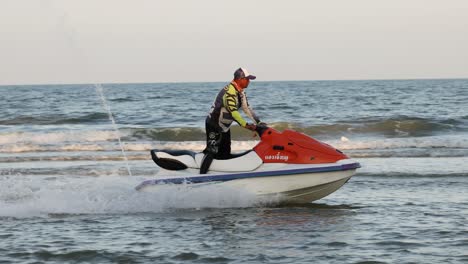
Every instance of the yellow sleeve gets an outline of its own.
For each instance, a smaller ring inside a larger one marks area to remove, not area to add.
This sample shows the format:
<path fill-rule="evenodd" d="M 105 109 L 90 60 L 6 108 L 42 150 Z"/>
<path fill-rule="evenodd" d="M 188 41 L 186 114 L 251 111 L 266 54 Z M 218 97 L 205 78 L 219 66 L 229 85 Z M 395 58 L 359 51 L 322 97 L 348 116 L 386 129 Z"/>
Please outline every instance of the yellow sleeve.
<path fill-rule="evenodd" d="M 231 114 L 234 120 L 238 123 L 243 127 L 248 123 L 243 119 L 238 110 L 238 95 L 236 90 L 234 86 L 230 84 L 228 89 L 223 97 L 223 102 L 224 106 Z"/>

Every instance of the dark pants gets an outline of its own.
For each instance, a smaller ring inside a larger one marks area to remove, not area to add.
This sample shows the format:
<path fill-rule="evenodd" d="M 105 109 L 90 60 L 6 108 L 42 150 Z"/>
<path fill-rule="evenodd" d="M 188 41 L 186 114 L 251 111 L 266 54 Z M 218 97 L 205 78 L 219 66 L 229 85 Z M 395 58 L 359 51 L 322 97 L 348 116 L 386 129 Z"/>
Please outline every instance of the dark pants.
<path fill-rule="evenodd" d="M 202 164 L 200 168 L 200 174 L 205 174 L 208 170 L 211 164 L 213 159 L 229 159 L 231 151 L 231 138 L 230 129 L 226 132 L 222 132 L 219 128 L 213 125 L 207 120 L 206 124 L 206 138 L 207 146 L 203 152 L 205 155 Z"/>

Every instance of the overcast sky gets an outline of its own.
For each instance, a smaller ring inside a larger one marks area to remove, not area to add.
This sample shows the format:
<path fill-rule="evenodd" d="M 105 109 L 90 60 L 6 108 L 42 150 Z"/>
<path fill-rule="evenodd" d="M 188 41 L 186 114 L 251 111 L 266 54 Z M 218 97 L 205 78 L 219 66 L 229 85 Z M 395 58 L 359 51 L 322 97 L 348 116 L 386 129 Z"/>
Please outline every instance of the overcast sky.
<path fill-rule="evenodd" d="M 233 1 L 211 0 L 40 0 L 0 0 L 0 84 L 148 82 L 228 81 L 237 67 L 245 67 L 262 81 L 279 80 L 370 79 L 447 78 L 468 78 L 468 0 L 303 0 L 237 0 Z"/>

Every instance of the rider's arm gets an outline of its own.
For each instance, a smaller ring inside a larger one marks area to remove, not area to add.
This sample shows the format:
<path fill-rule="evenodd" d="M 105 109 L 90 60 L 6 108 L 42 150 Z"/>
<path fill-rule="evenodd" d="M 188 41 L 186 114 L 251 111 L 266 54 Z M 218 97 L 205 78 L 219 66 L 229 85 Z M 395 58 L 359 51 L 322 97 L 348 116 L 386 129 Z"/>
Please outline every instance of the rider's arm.
<path fill-rule="evenodd" d="M 241 97 L 241 102 L 242 108 L 244 112 L 250 118 L 258 124 L 259 122 L 260 124 L 260 120 L 253 110 L 250 106 L 248 102 L 247 96 L 246 96 L 245 92 L 242 92 L 240 93 Z"/>
<path fill-rule="evenodd" d="M 240 126 L 244 127 L 247 123 L 242 117 L 239 112 L 238 109 L 238 97 L 237 92 L 233 85 L 230 85 L 223 98 L 223 103 L 225 107 L 231 114 L 233 118 Z"/>

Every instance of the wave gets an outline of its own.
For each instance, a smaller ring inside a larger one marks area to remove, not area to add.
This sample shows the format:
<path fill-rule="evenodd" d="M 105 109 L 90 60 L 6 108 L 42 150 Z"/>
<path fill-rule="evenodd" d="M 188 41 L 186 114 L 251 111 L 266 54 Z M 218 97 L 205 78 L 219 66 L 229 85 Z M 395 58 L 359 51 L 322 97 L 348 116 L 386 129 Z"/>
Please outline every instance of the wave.
<path fill-rule="evenodd" d="M 404 157 L 374 158 L 361 158 L 357 159 L 360 163 L 362 167 L 358 171 L 357 176 L 388 177 L 443 177 L 468 176 L 467 164 L 468 160 L 468 156 L 463 157 L 414 157 L 410 158 Z"/>
<path fill-rule="evenodd" d="M 108 122 L 109 116 L 105 113 L 95 112 L 97 113 L 91 113 L 79 116 L 68 116 L 63 114 L 51 115 L 31 115 L 33 116 L 25 115 L 16 116 L 9 119 L 4 119 L 0 120 L 0 125 L 48 125 L 71 124 L 84 124 L 95 123 L 99 121 L 104 122 Z"/>
<path fill-rule="evenodd" d="M 91 145 L 55 146 L 18 146 L 11 148 L 0 147 L 0 163 L 4 164 L 22 162 L 71 162 L 90 161 L 94 162 L 99 161 L 124 161 L 118 142 L 114 144 L 104 145 L 89 144 Z M 409 158 L 436 158 L 441 161 L 444 158 L 463 158 L 468 157 L 468 148 L 463 148 L 459 149 L 453 148 L 395 148 L 393 149 L 353 149 L 343 150 L 348 157 L 361 161 L 369 158 L 378 159 Z M 166 142 L 162 143 L 154 143 L 128 144 L 124 145 L 127 159 L 131 161 L 151 161 L 149 153 L 150 149 L 167 149 L 190 150 L 197 152 L 202 151 L 205 146 L 204 142 L 169 143 Z M 257 141 L 234 141 L 232 147 L 232 153 L 239 153 L 252 148 L 256 145 Z"/>
<path fill-rule="evenodd" d="M 452 173 L 448 172 L 442 173 L 414 173 L 408 172 L 410 173 L 400 172 L 386 172 L 380 173 L 376 172 L 372 173 L 359 173 L 359 172 L 353 177 L 381 177 L 386 178 L 384 177 L 395 178 L 419 178 L 423 177 L 428 178 L 442 178 L 463 177 L 468 177 L 468 172 L 456 172 Z"/>
<path fill-rule="evenodd" d="M 385 119 L 363 119 L 348 121 L 336 122 L 340 124 L 332 124 L 318 125 L 306 127 L 294 126 L 291 127 L 287 124 L 289 128 L 295 129 L 310 135 L 358 134 L 374 134 L 392 137 L 415 137 L 432 135 L 443 132 L 461 132 L 466 131 L 466 122 L 456 119 L 436 120 L 403 116 L 402 116 Z"/>
<path fill-rule="evenodd" d="M 118 136 L 116 132 L 112 130 L 99 130 L 81 131 L 76 130 L 76 131 L 45 132 L 41 131 L 37 132 L 18 132 L 6 133 L 0 134 L 0 144 L 52 144 L 56 143 L 79 142 L 87 142 L 110 141 L 114 141 L 118 139 Z"/>
<path fill-rule="evenodd" d="M 405 138 L 386 138 L 348 137 L 337 137 L 321 140 L 353 157 L 455 157 L 468 156 L 468 137 L 464 135 L 448 135 L 444 136 L 436 136 Z M 69 131 L 71 132 L 31 133 L 24 133 L 18 132 L 0 135 L 0 152 L 6 155 L 15 153 L 52 152 L 94 152 L 121 151 L 115 131 Z M 202 151 L 205 147 L 205 140 L 165 141 L 146 139 L 149 130 L 143 129 L 143 133 L 138 135 L 137 139 L 131 131 L 123 131 L 124 138 L 123 142 L 124 150 L 128 152 L 137 152 L 148 151 L 155 148 L 186 149 L 196 151 Z M 242 151 L 253 148 L 258 142 L 258 137 L 254 138 L 250 133 L 248 140 L 232 140 L 232 151 Z M 173 130 L 169 129 L 162 132 L 169 136 Z M 178 136 L 186 137 L 183 132 Z M 150 138 L 155 135 L 149 134 Z"/>
<path fill-rule="evenodd" d="M 448 135 L 444 136 L 432 136 L 412 138 L 375 138 L 349 137 L 351 138 L 343 137 L 339 140 L 326 140 L 326 142 L 335 147 L 342 150 L 380 150 L 403 149 L 430 149 L 434 150 L 441 149 L 468 149 L 468 137 L 465 135 Z"/>
<path fill-rule="evenodd" d="M 205 130 L 201 128 L 185 127 L 180 128 L 129 128 L 122 129 L 126 135 L 123 139 L 126 140 L 132 140 L 136 139 L 140 140 L 143 139 L 147 140 L 168 141 L 187 141 L 202 140 L 206 137 L 205 134 Z"/>
<path fill-rule="evenodd" d="M 291 129 L 309 135 L 317 137 L 349 136 L 358 135 L 373 135 L 389 137 L 423 137 L 441 134 L 445 132 L 449 133 L 466 132 L 467 128 L 466 123 L 458 120 L 452 119 L 437 121 L 425 119 L 411 118 L 401 119 L 392 119 L 377 121 L 374 120 L 358 121 L 350 123 L 343 122 L 339 124 L 325 124 L 306 126 L 302 124 L 290 122 L 279 122 L 268 124 L 274 128 L 281 131 L 287 129 Z M 127 139 L 133 139 L 131 138 L 152 140 L 169 141 L 204 140 L 205 136 L 204 129 L 195 127 L 180 127 L 176 128 L 128 128 L 122 130 L 127 132 Z M 243 140 L 247 140 L 252 139 L 252 133 L 238 126 L 233 126 L 231 130 L 233 137 Z"/>
<path fill-rule="evenodd" d="M 379 135 L 393 130 L 397 127 L 402 131 L 416 130 L 420 134 L 428 133 L 438 129 L 442 131 L 449 128 L 453 129 L 463 127 L 465 123 L 459 120 L 449 119 L 438 121 L 406 117 L 400 117 L 396 119 L 368 119 L 356 121 L 352 124 L 340 124 L 305 126 L 296 123 L 288 122 L 273 123 L 269 125 L 279 130 L 292 129 L 311 135 L 343 151 L 351 157 L 359 158 L 372 157 L 459 157 L 468 156 L 468 138 L 466 133 L 443 133 L 439 135 L 419 136 L 389 136 L 383 137 Z M 0 133 L 0 153 L 7 155 L 16 153 L 51 152 L 95 152 L 120 151 L 117 132 L 113 130 L 75 130 L 54 131 L 43 130 L 24 132 L 8 132 Z M 196 127 L 157 128 L 128 127 L 120 129 L 125 151 L 132 152 L 145 152 L 154 148 L 187 149 L 201 152 L 205 146 L 205 136 L 204 129 Z M 254 137 L 253 133 L 237 126 L 232 127 L 233 140 L 232 147 L 233 151 L 242 151 L 254 147 L 258 141 L 258 137 Z M 15 160 L 10 157 L 3 160 Z M 102 154 L 96 154 L 98 158 Z"/>
<path fill-rule="evenodd" d="M 127 102 L 136 101 L 138 100 L 128 97 L 123 97 L 121 98 L 114 98 L 108 99 L 108 101 L 117 102 Z"/>
<path fill-rule="evenodd" d="M 123 161 L 125 160 L 121 153 L 116 151 L 114 155 L 107 155 L 103 154 L 99 155 L 88 155 L 84 154 L 80 155 L 50 155 L 20 156 L 14 156 L 0 157 L 0 162 L 4 163 L 9 162 L 35 162 L 58 161 Z M 149 160 L 150 156 L 149 151 L 147 153 L 126 155 L 127 160 Z"/>
<path fill-rule="evenodd" d="M 91 155 L 88 153 L 93 153 L 93 157 L 97 158 L 101 155 L 107 155 L 106 152 L 115 152 L 120 153 L 121 149 L 117 141 L 112 143 L 90 144 L 85 143 L 64 145 L 59 144 L 55 145 L 40 145 L 20 144 L 0 145 L 0 161 L 2 158 L 12 160 L 16 159 L 11 154 L 32 155 L 29 153 L 37 153 L 43 157 L 44 157 L 45 153 L 83 153 L 80 155 Z M 152 142 L 130 143 L 124 143 L 124 150 L 127 152 L 147 152 L 152 149 L 168 149 L 183 150 L 202 151 L 205 147 L 205 142 L 197 141 L 188 141 L 184 142 Z M 256 145 L 257 141 L 232 141 L 232 150 L 241 152 L 252 148 Z"/>
<path fill-rule="evenodd" d="M 328 119 L 325 123 L 312 125 L 296 122 L 274 122 L 269 125 L 278 130 L 291 129 L 313 136 L 354 135 L 360 134 L 365 135 L 372 134 L 389 137 L 413 137 L 428 136 L 443 133 L 448 133 L 465 132 L 468 128 L 467 116 L 457 117 L 459 118 L 436 119 L 405 116 L 400 116 L 387 117 L 373 118 L 375 117 L 340 120 L 333 121 L 332 124 Z M 67 115 L 63 114 L 49 115 L 36 115 L 30 116 L 26 115 L 18 116 L 12 118 L 0 119 L 0 125 L 56 125 L 109 123 L 109 116 L 105 113 L 97 112 L 80 115 Z M 148 127 L 144 128 L 138 127 L 134 128 L 130 127 L 123 129 L 128 131 L 130 136 L 136 139 L 148 139 L 164 141 L 204 140 L 204 131 L 203 122 L 200 122 L 200 127 Z M 233 126 L 232 130 L 242 141 L 251 137 L 251 133 L 237 126 Z M 142 123 L 142 120 L 121 120 L 126 124 L 137 124 Z M 158 123 L 158 120 L 149 120 L 145 119 L 143 124 L 154 123 Z M 180 124 L 181 120 L 167 120 L 167 124 L 176 123 Z M 128 98 L 118 98 L 112 100 L 132 100 Z"/>

